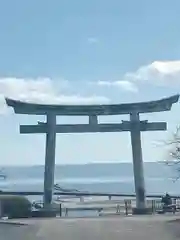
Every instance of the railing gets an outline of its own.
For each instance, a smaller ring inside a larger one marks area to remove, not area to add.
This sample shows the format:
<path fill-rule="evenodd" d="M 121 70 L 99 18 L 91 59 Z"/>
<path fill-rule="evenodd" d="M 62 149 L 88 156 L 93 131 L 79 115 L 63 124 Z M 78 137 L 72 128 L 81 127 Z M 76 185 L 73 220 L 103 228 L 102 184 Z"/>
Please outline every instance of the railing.
<path fill-rule="evenodd" d="M 58 216 L 68 217 L 70 213 L 73 214 L 77 212 L 92 212 L 96 213 L 96 215 L 100 216 L 108 214 L 110 212 L 113 214 L 121 214 L 127 215 L 132 214 L 132 210 L 135 206 L 135 195 L 133 194 L 106 193 L 101 193 L 79 192 L 55 192 L 54 195 L 59 196 L 72 196 L 87 197 L 91 196 L 108 197 L 108 200 L 100 200 L 83 202 L 79 202 L 74 204 L 73 202 L 67 203 L 68 202 L 63 203 L 61 199 L 56 201 L 53 208 L 56 212 Z M 147 207 L 152 210 L 150 212 L 155 213 L 161 210 L 162 208 L 161 200 L 162 196 L 160 195 L 147 195 Z M 4 191 L 0 191 L 0 195 L 10 195 L 33 196 L 42 196 L 44 192 L 24 192 Z M 172 196 L 173 202 L 177 207 L 177 209 L 180 209 L 180 196 Z M 42 202 L 34 202 L 34 207 L 36 203 L 37 205 L 42 206 Z M 117 197 L 120 199 L 111 199 Z M 126 197 L 128 199 L 122 199 Z"/>
<path fill-rule="evenodd" d="M 82 211 L 92 211 L 96 212 L 97 216 L 110 215 L 108 214 L 125 215 L 132 215 L 133 213 L 133 208 L 136 206 L 133 204 L 133 200 L 131 200 L 127 199 L 129 200 L 125 200 L 113 205 L 109 206 L 101 206 L 101 205 L 93 207 L 94 206 L 87 206 L 89 207 L 83 206 L 78 207 L 78 205 L 73 207 L 69 206 L 68 207 L 64 207 L 63 204 L 60 204 L 59 207 L 59 216 L 63 216 L 68 217 L 68 214 L 73 212 Z M 159 201 L 154 199 L 155 200 L 147 200 L 147 204 L 148 212 L 152 214 L 159 213 L 163 213 L 163 205 L 159 199 Z M 174 206 L 176 205 L 175 209 L 174 207 L 169 207 L 169 211 L 173 213 L 180 210 L 180 202 L 177 202 L 177 200 L 173 200 L 173 202 Z"/>
<path fill-rule="evenodd" d="M 134 198 L 137 196 L 134 194 L 125 194 L 115 193 L 91 192 L 54 192 L 54 195 L 58 196 L 62 195 L 63 196 L 80 196 L 84 197 L 91 196 L 102 196 L 111 198 L 112 197 L 123 197 Z M 15 195 L 32 196 L 41 196 L 45 193 L 37 191 L 36 192 L 32 191 L 0 191 L 0 195 Z M 158 199 L 162 198 L 162 195 L 154 195 L 150 194 L 152 195 L 146 195 L 147 198 L 153 198 Z M 180 195 L 171 195 L 172 198 L 176 199 L 180 199 Z"/>

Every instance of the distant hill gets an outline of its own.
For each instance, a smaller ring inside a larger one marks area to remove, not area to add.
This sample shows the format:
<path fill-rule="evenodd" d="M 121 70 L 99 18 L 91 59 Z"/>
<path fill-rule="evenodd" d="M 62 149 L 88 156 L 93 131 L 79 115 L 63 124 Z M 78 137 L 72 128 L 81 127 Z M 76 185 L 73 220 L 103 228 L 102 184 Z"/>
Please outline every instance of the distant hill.
<path fill-rule="evenodd" d="M 108 177 L 106 176 L 113 177 L 129 177 L 133 175 L 133 168 L 132 163 L 91 163 L 93 164 L 75 165 L 56 165 L 56 169 L 55 173 L 56 177 L 61 178 L 76 178 L 74 177 L 83 178 L 89 178 Z M 4 167 L 7 174 L 10 178 L 38 178 L 43 177 L 44 171 L 44 166 L 37 165 L 39 166 L 30 166 L 28 167 L 24 166 Z M 171 168 L 159 163 L 153 162 L 145 162 L 144 165 L 145 176 L 148 177 L 167 177 L 167 178 L 175 176 L 176 173 Z"/>

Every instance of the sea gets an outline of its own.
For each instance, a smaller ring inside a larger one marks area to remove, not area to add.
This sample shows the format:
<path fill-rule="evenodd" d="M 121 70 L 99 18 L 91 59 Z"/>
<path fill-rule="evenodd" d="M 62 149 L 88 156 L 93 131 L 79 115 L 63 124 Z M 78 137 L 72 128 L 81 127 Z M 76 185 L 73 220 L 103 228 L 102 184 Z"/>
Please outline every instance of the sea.
<path fill-rule="evenodd" d="M 76 189 L 80 191 L 111 193 L 131 194 L 135 193 L 134 189 L 133 168 L 132 163 L 89 163 L 91 164 L 77 165 L 56 165 L 55 172 L 55 183 L 57 183 L 63 188 L 72 189 Z M 7 180 L 0 179 L 0 190 L 7 191 L 43 191 L 43 186 L 44 166 L 40 165 L 34 166 L 3 166 L 3 171 L 7 176 Z M 163 194 L 167 192 L 174 195 L 180 195 L 180 180 L 175 180 L 178 175 L 177 170 L 162 163 L 156 162 L 145 162 L 144 167 L 146 190 L 146 194 Z"/>

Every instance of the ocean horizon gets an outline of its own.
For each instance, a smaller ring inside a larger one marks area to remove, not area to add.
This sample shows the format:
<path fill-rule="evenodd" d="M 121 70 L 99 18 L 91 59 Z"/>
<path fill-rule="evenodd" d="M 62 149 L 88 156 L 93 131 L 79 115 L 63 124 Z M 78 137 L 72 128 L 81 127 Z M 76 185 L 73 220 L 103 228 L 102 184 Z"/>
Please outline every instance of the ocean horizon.
<path fill-rule="evenodd" d="M 100 192 L 105 192 L 131 194 L 135 193 L 134 189 L 133 166 L 131 162 L 124 162 L 122 163 L 96 163 L 80 164 L 56 165 L 55 172 L 55 183 L 58 183 L 61 187 L 77 189 L 81 191 Z M 0 181 L 0 190 L 9 191 L 43 191 L 44 165 L 37 165 L 35 166 L 3 166 L 3 172 L 7 175 L 7 179 L 3 180 L 2 178 Z M 163 194 L 166 192 L 177 195 L 180 195 L 180 180 L 173 181 L 177 176 L 175 170 L 163 164 L 155 162 L 145 162 L 144 167 L 146 190 L 146 194 Z"/>

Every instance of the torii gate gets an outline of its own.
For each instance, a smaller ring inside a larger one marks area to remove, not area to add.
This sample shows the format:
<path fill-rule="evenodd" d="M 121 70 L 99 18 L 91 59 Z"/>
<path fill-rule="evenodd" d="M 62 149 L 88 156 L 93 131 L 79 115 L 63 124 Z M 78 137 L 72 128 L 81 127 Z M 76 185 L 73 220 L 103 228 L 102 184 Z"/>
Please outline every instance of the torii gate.
<path fill-rule="evenodd" d="M 53 105 L 30 103 L 20 101 L 6 98 L 7 105 L 13 108 L 16 114 L 41 115 L 46 115 L 47 120 L 44 124 L 40 122 L 36 125 L 20 125 L 20 133 L 25 134 L 40 133 L 46 133 L 46 149 L 45 162 L 44 185 L 44 207 L 47 208 L 51 207 L 53 193 L 54 183 L 55 155 L 56 133 L 80 133 L 111 132 L 129 131 L 131 134 L 131 139 L 133 162 L 134 180 L 136 196 L 136 204 L 135 213 L 146 213 L 145 185 L 144 181 L 143 164 L 141 142 L 141 131 L 162 131 L 167 129 L 166 122 L 156 122 L 140 121 L 140 114 L 155 112 L 170 111 L 173 103 L 177 103 L 180 95 L 175 95 L 170 97 L 155 101 L 122 104 L 104 105 Z M 56 116 L 63 116 L 61 115 L 70 116 L 89 116 L 89 124 L 56 124 Z M 102 123 L 98 124 L 98 115 L 121 115 L 123 114 L 130 114 L 130 121 L 122 121 L 122 123 L 106 124 Z"/>

